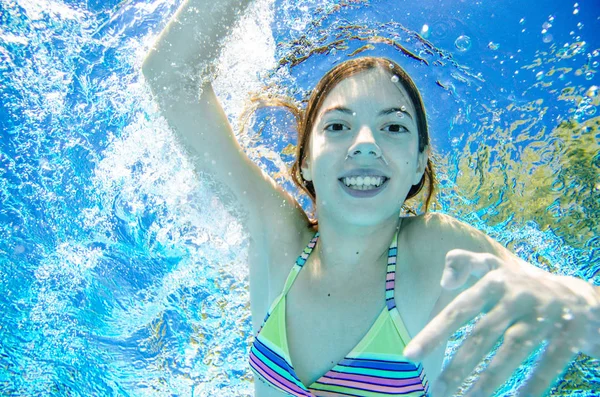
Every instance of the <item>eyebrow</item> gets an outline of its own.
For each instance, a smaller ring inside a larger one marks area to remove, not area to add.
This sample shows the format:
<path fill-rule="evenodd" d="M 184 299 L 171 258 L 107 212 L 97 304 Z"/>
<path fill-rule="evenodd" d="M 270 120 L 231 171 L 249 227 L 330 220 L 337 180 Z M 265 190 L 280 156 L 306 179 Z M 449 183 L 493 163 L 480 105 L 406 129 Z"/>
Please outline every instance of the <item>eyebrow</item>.
<path fill-rule="evenodd" d="M 412 120 L 414 120 L 411 114 L 405 110 L 395 107 L 384 109 L 378 112 L 378 116 L 390 115 L 388 114 L 400 112 L 406 115 Z M 348 108 L 340 106 L 336 106 L 338 107 L 333 107 L 328 109 L 323 112 L 322 116 L 324 116 L 328 113 L 333 112 L 339 112 L 350 115 L 354 115 L 354 111 Z"/>

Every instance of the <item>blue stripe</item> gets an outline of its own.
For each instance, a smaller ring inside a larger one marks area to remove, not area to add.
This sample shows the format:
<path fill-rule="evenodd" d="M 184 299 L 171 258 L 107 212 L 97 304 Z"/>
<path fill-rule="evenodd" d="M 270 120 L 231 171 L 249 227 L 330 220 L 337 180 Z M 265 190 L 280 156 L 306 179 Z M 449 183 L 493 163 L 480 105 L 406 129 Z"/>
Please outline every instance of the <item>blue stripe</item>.
<path fill-rule="evenodd" d="M 351 359 L 347 358 L 342 360 L 339 365 L 351 367 L 364 368 L 384 370 L 395 371 L 416 371 L 417 367 L 413 363 L 407 362 L 394 362 L 378 360 L 360 359 Z"/>
<path fill-rule="evenodd" d="M 388 252 L 388 257 L 391 257 L 396 256 L 397 252 L 397 248 L 390 248 Z"/>
<path fill-rule="evenodd" d="M 253 347 L 265 356 L 273 363 L 279 367 L 287 372 L 297 380 L 300 381 L 295 375 L 294 371 L 290 365 L 280 356 L 258 340 L 256 338 Z M 267 362 L 266 365 L 270 366 Z"/>

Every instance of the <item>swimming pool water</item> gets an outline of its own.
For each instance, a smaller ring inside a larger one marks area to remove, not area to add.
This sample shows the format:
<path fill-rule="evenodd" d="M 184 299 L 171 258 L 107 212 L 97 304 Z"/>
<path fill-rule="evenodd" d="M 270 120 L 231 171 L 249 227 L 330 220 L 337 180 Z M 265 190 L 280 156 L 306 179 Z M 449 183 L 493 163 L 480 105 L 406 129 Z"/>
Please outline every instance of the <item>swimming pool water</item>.
<path fill-rule="evenodd" d="M 0 0 L 0 332 L 0 395 L 250 396 L 253 390 L 247 355 L 251 332 L 243 214 L 228 201 L 215 200 L 214 191 L 222 188 L 205 176 L 197 175 L 158 113 L 139 70 L 143 57 L 180 1 L 120 1 Z M 439 167 L 440 193 L 435 207 L 485 231 L 525 259 L 552 272 L 578 276 L 600 285 L 600 240 L 597 233 L 600 208 L 599 64 L 600 60 L 600 7 L 595 0 L 493 3 L 481 1 L 275 1 L 257 0 L 228 40 L 217 66 L 220 72 L 214 85 L 235 127 L 249 93 L 264 89 L 302 101 L 322 74 L 335 63 L 356 55 L 390 56 L 409 72 L 423 93 Z M 308 201 L 295 192 L 285 172 L 292 159 L 295 138 L 290 117 L 281 111 L 265 110 L 256 114 L 250 130 L 239 132 L 239 140 L 253 159 L 308 206 Z M 581 355 L 566 369 L 551 396 L 598 396 L 600 373 L 598 361 Z M 513 395 L 532 367 L 532 358 L 496 395 Z M 455 335 L 447 354 L 458 344 L 468 327 Z"/>

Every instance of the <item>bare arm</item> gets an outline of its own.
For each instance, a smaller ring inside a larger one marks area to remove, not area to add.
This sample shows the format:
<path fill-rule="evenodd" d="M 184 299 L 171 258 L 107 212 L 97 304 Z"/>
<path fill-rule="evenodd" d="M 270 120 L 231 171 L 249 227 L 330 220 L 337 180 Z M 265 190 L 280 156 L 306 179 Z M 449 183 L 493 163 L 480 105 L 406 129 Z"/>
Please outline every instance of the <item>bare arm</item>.
<path fill-rule="evenodd" d="M 295 201 L 255 164 L 248 158 L 236 140 L 233 130 L 210 84 L 201 74 L 207 65 L 214 61 L 220 50 L 220 40 L 229 33 L 233 25 L 249 4 L 251 0 L 188 0 L 183 3 L 162 33 L 144 61 L 142 71 L 160 107 L 161 112 L 192 160 L 196 169 L 210 175 L 230 188 L 248 215 L 248 228 L 253 237 L 269 232 L 268 224 L 275 218 L 284 223 L 295 224 L 303 220 L 304 214 Z"/>
<path fill-rule="evenodd" d="M 503 341 L 494 356 L 469 392 L 482 395 L 491 395 L 544 340 L 547 345 L 539 363 L 523 389 L 526 395 L 541 395 L 576 353 L 580 351 L 593 355 L 599 355 L 597 332 L 600 321 L 600 296 L 598 288 L 580 279 L 550 274 L 522 260 L 483 233 L 450 217 L 432 214 L 426 217 L 417 234 L 432 247 L 424 255 L 430 262 L 434 274 L 438 275 L 441 286 L 438 302 L 434 310 L 442 310 L 436 316 L 409 344 L 405 350 L 407 357 L 417 360 L 427 355 L 437 345 L 448 338 L 461 326 L 479 315 L 484 314 L 444 370 L 432 390 L 433 395 L 452 395 L 456 389 L 499 340 Z"/>

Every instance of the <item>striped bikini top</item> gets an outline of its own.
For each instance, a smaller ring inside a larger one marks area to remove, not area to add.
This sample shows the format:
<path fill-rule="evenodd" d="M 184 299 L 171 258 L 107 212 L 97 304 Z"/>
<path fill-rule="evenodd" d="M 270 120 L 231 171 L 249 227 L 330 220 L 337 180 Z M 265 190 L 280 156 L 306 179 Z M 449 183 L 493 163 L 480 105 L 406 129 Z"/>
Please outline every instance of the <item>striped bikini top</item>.
<path fill-rule="evenodd" d="M 273 387 L 291 396 L 324 397 L 341 396 L 363 396 L 367 397 L 384 396 L 421 397 L 428 395 L 428 383 L 421 365 L 411 362 L 403 356 L 403 350 L 410 340 L 409 334 L 402 320 L 395 304 L 394 293 L 398 233 L 396 232 L 388 251 L 388 260 L 386 282 L 386 304 L 370 329 L 355 347 L 336 365 L 319 379 L 309 386 L 305 386 L 296 375 L 292 364 L 288 347 L 285 318 L 286 296 L 300 271 L 317 243 L 319 233 L 316 234 L 298 258 L 287 279 L 283 291 L 273 302 L 252 344 L 250 354 L 250 365 L 255 375 L 261 378 Z"/>

